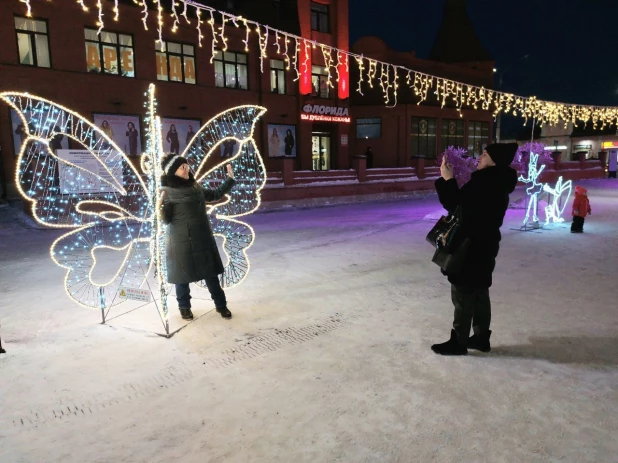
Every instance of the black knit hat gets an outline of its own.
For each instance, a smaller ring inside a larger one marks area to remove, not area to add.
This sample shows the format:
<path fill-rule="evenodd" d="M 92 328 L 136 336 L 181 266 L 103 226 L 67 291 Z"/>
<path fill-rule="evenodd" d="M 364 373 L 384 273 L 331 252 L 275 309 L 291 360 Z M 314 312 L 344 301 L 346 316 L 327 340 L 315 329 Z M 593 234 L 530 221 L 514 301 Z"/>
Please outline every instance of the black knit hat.
<path fill-rule="evenodd" d="M 184 164 L 188 164 L 188 162 L 185 158 L 175 154 L 167 154 L 162 160 L 162 166 L 163 174 L 170 176 L 175 174 L 178 168 Z"/>
<path fill-rule="evenodd" d="M 497 143 L 488 145 L 485 149 L 491 158 L 494 163 L 498 166 L 509 166 L 513 161 L 515 156 L 518 149 L 518 143 Z"/>

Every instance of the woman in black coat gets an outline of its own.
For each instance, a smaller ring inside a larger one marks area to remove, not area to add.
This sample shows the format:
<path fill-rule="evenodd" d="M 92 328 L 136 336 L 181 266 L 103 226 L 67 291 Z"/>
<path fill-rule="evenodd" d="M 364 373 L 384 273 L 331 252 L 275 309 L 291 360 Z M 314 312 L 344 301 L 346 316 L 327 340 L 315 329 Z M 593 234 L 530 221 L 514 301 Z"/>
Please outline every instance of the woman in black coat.
<path fill-rule="evenodd" d="M 183 319 L 192 319 L 189 283 L 204 280 L 208 288 L 217 310 L 223 318 L 231 319 L 232 315 L 228 309 L 225 294 L 220 284 L 218 276 L 224 272 L 224 268 L 206 209 L 206 203 L 219 200 L 232 188 L 235 183 L 232 167 L 228 164 L 227 169 L 229 177 L 218 189 L 206 189 L 195 181 L 186 159 L 178 155 L 169 154 L 162 160 L 162 190 L 158 205 L 162 210 L 162 221 L 167 225 L 165 250 L 167 271 L 167 282 L 175 285 L 178 304 Z"/>
<path fill-rule="evenodd" d="M 509 194 L 512 193 L 517 183 L 517 172 L 509 166 L 514 158 L 518 147 L 517 143 L 488 145 L 480 157 L 477 169 L 471 176 L 471 180 L 460 189 L 453 175 L 452 167 L 444 158 L 441 167 L 441 178 L 435 182 L 440 202 L 447 211 L 452 212 L 459 206 L 461 211 L 461 235 L 470 239 L 471 243 L 461 270 L 456 274 L 446 274 L 451 285 L 451 295 L 455 310 L 453 327 L 450 340 L 444 343 L 432 345 L 432 351 L 442 355 L 467 355 L 467 348 L 489 352 L 491 310 L 489 290 L 492 284 L 492 276 L 501 238 L 500 228 L 509 204 Z M 469 338 L 470 330 L 473 324 L 474 335 Z"/>

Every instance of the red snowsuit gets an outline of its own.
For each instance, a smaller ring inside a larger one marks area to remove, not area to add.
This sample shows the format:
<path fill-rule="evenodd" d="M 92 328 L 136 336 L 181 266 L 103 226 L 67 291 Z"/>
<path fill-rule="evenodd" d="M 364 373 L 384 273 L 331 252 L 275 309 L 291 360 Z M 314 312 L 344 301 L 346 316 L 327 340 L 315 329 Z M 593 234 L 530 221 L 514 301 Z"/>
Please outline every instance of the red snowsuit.
<path fill-rule="evenodd" d="M 586 189 L 580 186 L 576 186 L 575 191 L 575 199 L 573 205 L 572 211 L 572 215 L 584 218 L 591 213 L 591 209 Z"/>

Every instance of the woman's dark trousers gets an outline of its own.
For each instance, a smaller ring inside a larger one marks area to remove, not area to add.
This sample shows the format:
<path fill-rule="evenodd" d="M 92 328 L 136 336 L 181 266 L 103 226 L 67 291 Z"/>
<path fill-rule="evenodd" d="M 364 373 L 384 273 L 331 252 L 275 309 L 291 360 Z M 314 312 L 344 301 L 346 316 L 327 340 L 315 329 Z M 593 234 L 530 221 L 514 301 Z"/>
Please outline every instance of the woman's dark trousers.
<path fill-rule="evenodd" d="M 458 342 L 462 345 L 467 346 L 471 327 L 476 335 L 485 335 L 489 330 L 491 319 L 491 306 L 488 288 L 474 288 L 452 285 L 451 290 L 452 301 L 455 307 L 453 328 L 457 332 L 458 338 Z"/>
<path fill-rule="evenodd" d="M 221 309 L 227 306 L 226 296 L 220 284 L 218 276 L 210 277 L 204 280 L 206 284 L 217 309 Z M 176 292 L 176 296 L 178 303 L 180 309 L 190 309 L 191 305 L 190 300 L 191 300 L 189 284 L 175 284 Z"/>

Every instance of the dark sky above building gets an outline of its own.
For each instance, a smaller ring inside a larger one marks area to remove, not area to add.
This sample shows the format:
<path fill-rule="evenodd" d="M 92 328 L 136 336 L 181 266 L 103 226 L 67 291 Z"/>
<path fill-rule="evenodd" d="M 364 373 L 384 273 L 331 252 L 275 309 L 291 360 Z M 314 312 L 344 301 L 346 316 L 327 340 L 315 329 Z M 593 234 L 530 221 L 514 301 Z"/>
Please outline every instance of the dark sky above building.
<path fill-rule="evenodd" d="M 573 103 L 618 106 L 618 31 L 612 24 L 618 16 L 618 0 L 468 0 L 468 14 L 482 43 L 494 59 L 499 72 L 503 70 L 503 90 L 525 96 L 534 95 L 542 99 Z M 427 58 L 441 24 L 444 0 L 352 0 L 350 4 L 351 43 L 362 36 L 373 35 L 382 38 L 391 47 L 400 51 L 415 50 L 418 57 Z M 527 59 L 520 59 L 525 55 L 530 55 Z"/>

